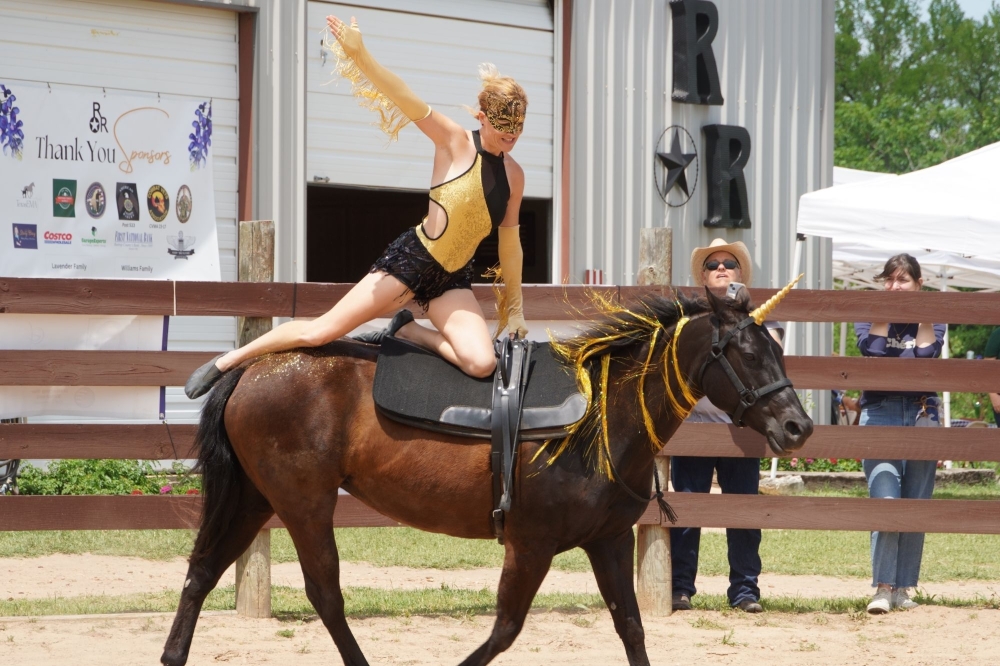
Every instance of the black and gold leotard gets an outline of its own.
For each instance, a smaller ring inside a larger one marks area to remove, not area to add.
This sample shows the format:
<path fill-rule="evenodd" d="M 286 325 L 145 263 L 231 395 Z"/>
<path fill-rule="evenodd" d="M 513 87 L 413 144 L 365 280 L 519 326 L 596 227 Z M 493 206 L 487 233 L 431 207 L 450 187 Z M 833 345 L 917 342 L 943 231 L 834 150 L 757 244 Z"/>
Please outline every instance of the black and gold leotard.
<path fill-rule="evenodd" d="M 446 216 L 446 225 L 444 231 L 434 239 L 426 235 L 422 223 L 415 228 L 417 236 L 430 255 L 448 272 L 455 272 L 463 268 L 472 258 L 480 243 L 502 222 L 505 215 L 510 192 L 505 170 L 503 154 L 497 156 L 483 150 L 478 130 L 472 133 L 477 153 L 473 163 L 467 171 L 453 179 L 431 188 L 429 198 L 442 207 Z"/>

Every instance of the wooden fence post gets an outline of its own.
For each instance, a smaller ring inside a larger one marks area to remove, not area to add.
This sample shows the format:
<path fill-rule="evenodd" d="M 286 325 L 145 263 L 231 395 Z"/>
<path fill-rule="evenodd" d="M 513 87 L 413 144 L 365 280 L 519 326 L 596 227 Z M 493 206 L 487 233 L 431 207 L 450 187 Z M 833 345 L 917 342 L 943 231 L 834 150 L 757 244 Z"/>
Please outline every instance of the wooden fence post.
<path fill-rule="evenodd" d="M 270 618 L 271 612 L 270 529 L 262 529 L 246 552 L 239 557 L 236 563 L 236 608 L 238 615 L 255 618 Z M 246 282 L 272 282 L 274 275 L 274 221 L 241 221 L 239 225 L 238 280 Z M 272 319 L 268 317 L 237 317 L 238 342 L 242 346 L 272 329 Z"/>
<path fill-rule="evenodd" d="M 637 580 L 636 591 L 639 608 L 644 614 L 657 616 L 670 615 L 672 611 L 672 573 L 669 534 L 669 527 L 658 525 L 641 525 L 637 529 Z M 671 285 L 672 230 L 668 228 L 645 228 L 640 230 L 640 240 L 638 285 Z M 654 462 L 662 487 L 665 491 L 669 478 L 669 458 L 658 458 Z"/>

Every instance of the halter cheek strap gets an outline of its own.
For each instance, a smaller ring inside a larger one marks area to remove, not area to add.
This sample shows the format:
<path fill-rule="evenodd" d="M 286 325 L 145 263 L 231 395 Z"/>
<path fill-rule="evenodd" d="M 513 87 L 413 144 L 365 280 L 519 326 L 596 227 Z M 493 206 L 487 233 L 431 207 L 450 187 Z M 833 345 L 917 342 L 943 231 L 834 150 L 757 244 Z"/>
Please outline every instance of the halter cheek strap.
<path fill-rule="evenodd" d="M 762 397 L 770 393 L 793 385 L 787 377 L 757 389 L 746 388 L 724 354 L 726 346 L 738 335 L 751 325 L 758 325 L 753 317 L 748 317 L 735 326 L 720 338 L 720 324 L 718 319 L 713 315 L 712 320 L 713 325 L 712 346 L 708 357 L 702 367 L 699 379 L 699 384 L 704 390 L 704 375 L 710 364 L 715 361 L 719 362 L 734 387 L 740 395 L 740 403 L 730 415 L 731 420 L 739 427 L 744 427 L 742 416 L 746 409 L 752 406 Z"/>

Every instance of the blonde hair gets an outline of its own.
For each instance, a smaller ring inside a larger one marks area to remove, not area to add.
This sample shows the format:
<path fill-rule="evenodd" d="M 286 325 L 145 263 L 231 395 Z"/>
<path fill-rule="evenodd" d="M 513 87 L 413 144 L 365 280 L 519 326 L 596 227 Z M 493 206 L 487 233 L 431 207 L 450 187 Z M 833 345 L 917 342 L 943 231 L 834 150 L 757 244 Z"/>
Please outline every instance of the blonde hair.
<path fill-rule="evenodd" d="M 506 103 L 513 101 L 519 101 L 525 113 L 528 105 L 527 95 L 524 90 L 512 77 L 502 76 L 495 65 L 491 63 L 481 63 L 478 69 L 479 77 L 482 83 L 482 89 L 478 96 L 478 108 L 465 107 L 472 115 L 477 116 L 480 110 L 485 112 L 489 105 L 490 100 L 501 100 Z"/>

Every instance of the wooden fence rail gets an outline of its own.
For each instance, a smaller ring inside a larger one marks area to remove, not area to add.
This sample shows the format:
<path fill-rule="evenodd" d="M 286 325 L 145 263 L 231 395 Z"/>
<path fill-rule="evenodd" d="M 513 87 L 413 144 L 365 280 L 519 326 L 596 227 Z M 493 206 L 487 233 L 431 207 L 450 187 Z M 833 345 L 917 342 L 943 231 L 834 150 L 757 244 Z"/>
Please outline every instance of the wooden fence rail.
<path fill-rule="evenodd" d="M 0 350 L 0 386 L 182 386 L 194 369 L 216 356 L 216 352 L 106 351 L 58 351 Z M 985 392 L 1000 388 L 1000 364 L 973 362 L 963 359 L 924 359 L 848 358 L 801 356 L 785 356 L 786 373 L 798 389 L 844 389 L 893 390 L 904 386 L 909 390 Z"/>
<path fill-rule="evenodd" d="M 29 424 L 0 424 L 0 459 L 134 459 L 157 460 L 186 459 L 194 457 L 194 437 L 197 426 L 188 424 L 167 425 L 161 424 L 126 425 L 109 424 Z M 818 458 L 873 458 L 929 460 L 947 459 L 1000 462 L 1000 429 L 924 428 L 880 427 L 878 439 L 871 437 L 870 432 L 843 426 L 816 426 L 814 434 L 796 456 Z M 722 424 L 684 423 L 667 443 L 660 454 L 713 457 L 767 457 L 771 455 L 764 438 L 751 429 Z"/>

